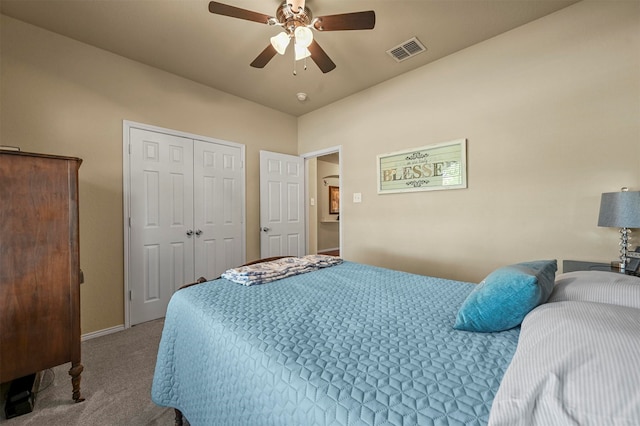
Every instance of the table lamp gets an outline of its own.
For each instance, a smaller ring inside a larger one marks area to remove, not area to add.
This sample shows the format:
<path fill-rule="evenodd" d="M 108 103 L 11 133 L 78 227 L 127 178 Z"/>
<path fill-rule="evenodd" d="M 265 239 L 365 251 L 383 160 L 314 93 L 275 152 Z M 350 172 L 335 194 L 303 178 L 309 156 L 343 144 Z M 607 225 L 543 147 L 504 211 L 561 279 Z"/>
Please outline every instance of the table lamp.
<path fill-rule="evenodd" d="M 598 222 L 598 226 L 607 227 L 616 227 L 620 228 L 621 239 L 620 246 L 620 272 L 625 272 L 627 261 L 627 253 L 629 246 L 629 236 L 631 232 L 628 228 L 640 228 L 640 191 L 629 191 L 625 186 L 620 192 L 602 193 Z"/>

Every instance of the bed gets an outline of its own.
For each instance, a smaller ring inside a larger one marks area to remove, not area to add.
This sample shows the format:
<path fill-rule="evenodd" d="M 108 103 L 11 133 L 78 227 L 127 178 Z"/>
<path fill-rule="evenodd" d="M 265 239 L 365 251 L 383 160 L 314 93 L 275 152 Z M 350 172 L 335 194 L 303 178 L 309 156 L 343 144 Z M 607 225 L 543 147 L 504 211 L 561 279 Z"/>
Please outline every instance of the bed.
<path fill-rule="evenodd" d="M 536 401 L 539 396 L 522 387 L 519 375 L 526 374 L 531 385 L 545 390 L 530 371 L 522 372 L 522 365 L 530 361 L 531 347 L 520 355 L 521 324 L 554 297 L 555 261 L 514 265 L 494 271 L 480 285 L 406 273 L 347 261 L 251 286 L 224 278 L 192 285 L 175 293 L 168 308 L 152 386 L 152 399 L 156 404 L 176 409 L 176 425 L 185 418 L 192 425 L 508 425 L 523 416 L 546 419 L 555 411 L 540 413 L 518 398 Z M 637 389 L 623 387 L 629 404 L 623 415 L 640 425 L 640 403 Z M 639 365 L 640 342 L 637 333 L 624 350 L 634 349 L 628 361 Z M 517 294 L 527 294 L 527 301 L 509 294 L 513 276 L 518 276 Z M 640 302 L 637 307 L 627 307 L 626 317 L 640 321 Z M 509 305 L 529 305 L 524 309 L 510 309 Z M 640 380 L 633 372 L 625 380 Z M 557 306 L 571 304 L 558 299 Z M 505 291 L 505 277 L 510 277 Z"/>

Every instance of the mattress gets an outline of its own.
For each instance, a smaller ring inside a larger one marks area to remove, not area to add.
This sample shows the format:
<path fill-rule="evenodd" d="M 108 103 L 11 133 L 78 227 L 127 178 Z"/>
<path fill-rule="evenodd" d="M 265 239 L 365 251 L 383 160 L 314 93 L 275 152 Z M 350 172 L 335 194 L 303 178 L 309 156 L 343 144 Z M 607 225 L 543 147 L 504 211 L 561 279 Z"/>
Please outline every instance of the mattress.
<path fill-rule="evenodd" d="M 339 265 L 261 285 L 245 286 L 221 279 L 178 290 L 169 304 L 152 387 L 152 399 L 156 404 L 179 409 L 192 425 L 482 425 L 487 423 L 492 402 L 517 346 L 519 328 L 497 333 L 473 333 L 452 329 L 459 306 L 473 288 L 473 284 L 411 274 L 349 262 Z"/>

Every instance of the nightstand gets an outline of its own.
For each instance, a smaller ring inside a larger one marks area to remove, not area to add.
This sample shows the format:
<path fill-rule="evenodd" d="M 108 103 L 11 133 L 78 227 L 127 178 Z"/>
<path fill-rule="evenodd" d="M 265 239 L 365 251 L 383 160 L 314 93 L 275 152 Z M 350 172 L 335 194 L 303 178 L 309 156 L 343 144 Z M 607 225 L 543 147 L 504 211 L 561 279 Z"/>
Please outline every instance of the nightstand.
<path fill-rule="evenodd" d="M 612 267 L 610 263 L 602 263 L 582 261 L 570 260 L 563 260 L 563 272 L 584 271 L 605 271 L 612 272 L 621 273 L 619 269 L 615 267 Z M 633 275 L 638 276 L 638 273 L 634 273 L 630 271 L 626 271 L 626 275 Z"/>

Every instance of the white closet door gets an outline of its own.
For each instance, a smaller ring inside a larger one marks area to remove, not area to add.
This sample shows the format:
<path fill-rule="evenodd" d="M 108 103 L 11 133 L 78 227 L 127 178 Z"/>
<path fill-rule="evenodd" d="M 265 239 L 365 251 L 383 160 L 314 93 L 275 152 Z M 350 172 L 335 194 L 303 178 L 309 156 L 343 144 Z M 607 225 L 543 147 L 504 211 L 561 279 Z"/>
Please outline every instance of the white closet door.
<path fill-rule="evenodd" d="M 195 277 L 216 278 L 226 270 L 241 265 L 243 260 L 242 227 L 244 226 L 242 214 L 242 202 L 244 198 L 242 159 L 240 148 L 194 140 L 194 201 Z"/>
<path fill-rule="evenodd" d="M 131 325 L 163 317 L 172 294 L 183 284 L 193 281 L 194 275 L 193 213 L 193 143 L 191 139 L 138 129 L 130 128 L 130 210 L 131 214 L 129 260 L 130 268 L 129 277 Z"/>

